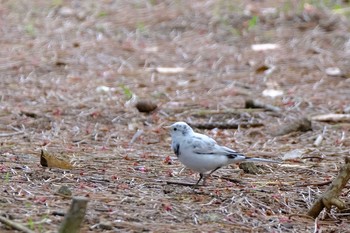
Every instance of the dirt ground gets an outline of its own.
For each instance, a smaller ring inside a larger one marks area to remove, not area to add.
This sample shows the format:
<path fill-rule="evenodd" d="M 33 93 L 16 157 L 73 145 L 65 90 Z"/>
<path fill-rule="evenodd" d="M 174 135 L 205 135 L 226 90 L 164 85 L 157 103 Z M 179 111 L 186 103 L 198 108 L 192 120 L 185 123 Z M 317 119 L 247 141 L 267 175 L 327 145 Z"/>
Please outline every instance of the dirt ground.
<path fill-rule="evenodd" d="M 346 13 L 350 7 L 347 1 L 255 1 L 201 0 L 188 1 L 128 0 L 76 1 L 56 0 L 46 1 L 2 0 L 0 6 L 0 156 L 0 214 L 37 232 L 56 232 L 65 217 L 61 215 L 69 209 L 71 198 L 56 194 L 64 184 L 72 191 L 72 195 L 88 197 L 89 201 L 81 232 L 342 232 L 350 228 L 349 211 L 340 211 L 336 208 L 322 212 L 316 220 L 306 216 L 308 210 L 338 173 L 345 156 L 349 155 L 350 137 L 350 122 L 322 122 L 311 119 L 311 128 L 280 132 L 284 127 L 300 119 L 330 113 L 350 113 L 350 23 Z M 181 183 L 195 183 L 199 175 L 183 167 L 170 149 L 171 138 L 168 131 L 162 127 L 177 121 L 185 121 L 193 125 L 196 131 L 210 135 L 220 143 L 250 156 L 280 160 L 284 159 L 282 164 L 257 164 L 258 174 L 247 173 L 236 164 L 218 170 L 204 185 L 195 190 Z M 40 166 L 41 151 L 74 165 L 72 169 Z M 141 100 L 153 101 L 159 107 L 151 113 L 139 113 L 134 104 Z M 259 108 L 245 108 L 248 99 L 271 105 L 273 109 Z M 340 198 L 347 202 L 350 196 L 350 186 L 345 186 Z M 6 224 L 0 223 L 0 232 L 14 232 Z M 220 129 L 203 129 L 203 124 L 218 124 Z M 271 49 L 261 48 L 260 44 L 270 44 Z M 321 134 L 323 138 L 319 145 L 314 143 Z"/>

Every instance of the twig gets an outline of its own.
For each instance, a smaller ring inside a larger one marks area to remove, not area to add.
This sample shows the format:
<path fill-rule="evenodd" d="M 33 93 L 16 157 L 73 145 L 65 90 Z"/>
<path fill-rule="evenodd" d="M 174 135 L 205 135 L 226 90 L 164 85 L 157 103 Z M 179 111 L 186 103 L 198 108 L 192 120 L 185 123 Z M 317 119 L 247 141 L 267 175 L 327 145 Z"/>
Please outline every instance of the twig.
<path fill-rule="evenodd" d="M 251 127 L 260 127 L 265 125 L 261 123 L 239 123 L 241 124 L 231 123 L 213 122 L 211 123 L 190 123 L 191 127 L 197 128 L 200 129 L 212 129 L 216 128 L 221 129 L 236 129 L 240 127 L 244 128 Z"/>
<path fill-rule="evenodd" d="M 196 184 L 192 183 L 179 182 L 175 181 L 166 181 L 167 184 L 170 185 L 168 184 L 173 184 L 185 186 L 193 186 Z"/>
<path fill-rule="evenodd" d="M 143 130 L 138 129 L 134 135 L 133 136 L 129 143 L 130 145 L 134 143 L 144 132 Z"/>
<path fill-rule="evenodd" d="M 17 132 L 9 133 L 4 133 L 0 134 L 0 137 L 8 137 L 17 135 L 25 133 L 23 132 L 25 131 L 21 131 Z"/>
<path fill-rule="evenodd" d="M 240 183 L 240 184 L 244 183 L 244 182 L 238 179 L 232 178 L 229 177 L 216 175 L 215 174 L 211 176 L 222 179 L 229 181 L 233 183 Z"/>
<path fill-rule="evenodd" d="M 320 160 L 325 159 L 323 157 L 319 156 L 307 156 L 300 158 L 303 159 L 316 159 Z"/>
<path fill-rule="evenodd" d="M 149 231 L 145 224 L 132 222 L 122 221 L 123 222 L 115 221 L 112 224 L 118 228 L 125 229 L 131 229 L 131 232 L 140 232 Z"/>
<path fill-rule="evenodd" d="M 51 214 L 55 216 L 64 216 L 67 214 L 64 212 L 55 210 L 55 212 L 54 210 Z"/>
<path fill-rule="evenodd" d="M 310 183 L 295 185 L 295 187 L 300 187 L 315 186 L 322 186 L 330 184 L 332 181 L 324 181 L 326 182 L 314 183 Z"/>
<path fill-rule="evenodd" d="M 306 219 L 314 220 L 311 216 L 303 214 L 290 214 L 288 217 L 290 220 L 291 218 L 296 216 L 297 217 L 308 218 Z"/>
<path fill-rule="evenodd" d="M 350 114 L 327 114 L 323 115 L 319 115 L 312 117 L 312 120 L 326 122 L 349 122 L 350 120 Z"/>
<path fill-rule="evenodd" d="M 27 233 L 35 233 L 35 232 L 31 230 L 20 224 L 10 220 L 8 218 L 1 216 L 0 217 L 0 222 L 2 222 L 4 224 L 9 226 L 14 229 Z"/>
<path fill-rule="evenodd" d="M 248 108 L 240 109 L 225 109 L 221 110 L 203 109 L 199 109 L 199 110 L 192 108 L 190 109 L 181 108 L 177 109 L 164 109 L 170 112 L 174 112 L 179 113 L 179 116 L 188 115 L 190 115 L 196 117 L 201 117 L 210 115 L 240 115 L 243 113 L 251 112 L 252 113 L 262 111 L 259 109 L 246 109 Z"/>
<path fill-rule="evenodd" d="M 260 108 L 270 111 L 276 112 L 280 112 L 282 110 L 278 107 L 274 106 L 273 105 L 264 103 L 257 100 L 254 100 L 250 99 L 245 101 L 245 107 L 248 108 Z"/>
<path fill-rule="evenodd" d="M 65 216 L 65 218 L 59 230 L 59 233 L 78 233 L 80 230 L 82 221 L 83 221 L 85 215 L 88 199 L 84 197 L 74 197 L 69 210 L 68 212 Z"/>
<path fill-rule="evenodd" d="M 325 126 L 323 130 L 322 134 L 318 135 L 318 136 L 315 141 L 314 144 L 314 146 L 318 147 L 319 146 L 320 146 L 324 138 L 324 136 L 326 132 L 327 127 Z"/>
<path fill-rule="evenodd" d="M 323 195 L 319 198 L 318 199 L 309 210 L 307 214 L 316 219 L 319 214 L 325 207 L 326 207 L 329 211 L 332 206 L 336 206 L 339 209 L 344 209 L 345 207 L 345 203 L 341 200 L 339 198 L 341 191 L 346 185 L 348 181 L 350 178 L 350 158 L 346 156 L 344 165 L 340 170 L 338 176 L 336 177 Z"/>

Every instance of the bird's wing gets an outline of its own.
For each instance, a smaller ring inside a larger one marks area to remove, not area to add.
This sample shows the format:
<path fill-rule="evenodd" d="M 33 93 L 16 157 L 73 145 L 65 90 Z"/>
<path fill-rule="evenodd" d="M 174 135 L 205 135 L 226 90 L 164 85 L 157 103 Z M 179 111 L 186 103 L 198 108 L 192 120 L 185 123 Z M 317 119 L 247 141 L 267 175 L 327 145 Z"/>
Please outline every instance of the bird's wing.
<path fill-rule="evenodd" d="M 191 141 L 192 149 L 193 152 L 199 154 L 227 154 L 228 152 L 219 148 L 221 148 L 214 139 L 211 138 L 205 135 L 196 133 L 198 134 L 193 136 Z"/>
<path fill-rule="evenodd" d="M 216 141 L 213 139 L 205 135 L 201 134 L 196 134 L 193 138 L 191 143 L 193 148 L 192 149 L 193 152 L 199 154 L 212 154 L 225 155 L 229 157 L 231 159 L 238 159 L 240 160 L 245 159 L 245 156 L 227 147 L 222 146 L 218 145 Z"/>

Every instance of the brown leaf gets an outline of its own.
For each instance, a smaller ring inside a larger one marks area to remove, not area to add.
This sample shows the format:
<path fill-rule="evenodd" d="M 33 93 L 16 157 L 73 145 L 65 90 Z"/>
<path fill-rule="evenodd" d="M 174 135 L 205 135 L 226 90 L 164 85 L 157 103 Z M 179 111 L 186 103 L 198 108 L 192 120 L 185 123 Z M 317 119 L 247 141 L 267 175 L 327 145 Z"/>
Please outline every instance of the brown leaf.
<path fill-rule="evenodd" d="M 262 73 L 269 69 L 271 67 L 269 67 L 265 65 L 260 65 L 262 66 L 257 67 L 255 71 L 255 72 L 259 74 L 260 73 Z"/>
<path fill-rule="evenodd" d="M 49 167 L 65 169 L 71 169 L 74 167 L 70 163 L 62 159 L 58 158 L 54 155 L 48 153 L 47 151 L 41 150 L 40 163 L 43 167 Z"/>

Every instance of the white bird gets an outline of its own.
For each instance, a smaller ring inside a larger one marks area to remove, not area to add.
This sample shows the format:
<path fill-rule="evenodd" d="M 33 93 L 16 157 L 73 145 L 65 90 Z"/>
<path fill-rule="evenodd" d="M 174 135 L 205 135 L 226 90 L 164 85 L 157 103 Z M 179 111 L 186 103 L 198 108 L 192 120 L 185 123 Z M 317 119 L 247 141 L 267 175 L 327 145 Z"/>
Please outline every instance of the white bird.
<path fill-rule="evenodd" d="M 170 133 L 172 138 L 172 142 L 171 146 L 174 152 L 180 161 L 182 163 L 187 167 L 199 173 L 200 177 L 195 185 L 196 187 L 203 178 L 204 185 L 207 172 L 211 172 L 207 175 L 210 176 L 214 172 L 222 167 L 230 164 L 244 161 L 249 162 L 262 162 L 279 163 L 278 161 L 259 158 L 250 158 L 227 147 L 221 146 L 213 139 L 203 134 L 197 133 L 185 122 L 177 122 L 166 128 L 170 128 Z"/>

